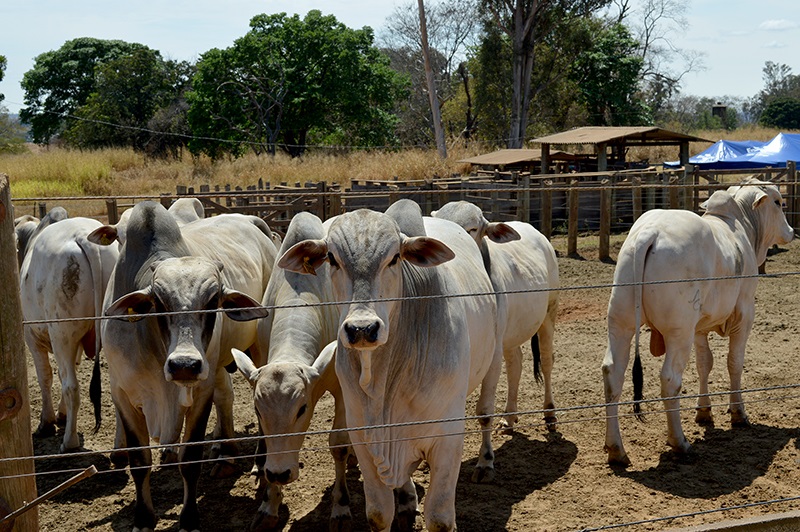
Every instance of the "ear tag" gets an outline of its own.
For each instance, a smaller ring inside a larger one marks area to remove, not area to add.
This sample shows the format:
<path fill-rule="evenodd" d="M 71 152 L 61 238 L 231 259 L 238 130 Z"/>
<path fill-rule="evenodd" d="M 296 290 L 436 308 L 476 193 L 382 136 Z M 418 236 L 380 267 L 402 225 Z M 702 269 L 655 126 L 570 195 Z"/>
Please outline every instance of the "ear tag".
<path fill-rule="evenodd" d="M 128 317 L 128 321 L 132 323 L 137 321 L 141 319 L 141 316 L 136 313 L 132 307 L 128 307 L 127 310 Z"/>
<path fill-rule="evenodd" d="M 310 258 L 306 255 L 303 259 L 303 271 L 307 274 L 313 275 L 317 275 L 315 270 L 311 264 L 310 262 Z"/>
<path fill-rule="evenodd" d="M 101 245 L 102 245 L 106 246 L 111 244 L 113 242 L 112 241 L 107 235 L 103 235 L 100 240 Z"/>

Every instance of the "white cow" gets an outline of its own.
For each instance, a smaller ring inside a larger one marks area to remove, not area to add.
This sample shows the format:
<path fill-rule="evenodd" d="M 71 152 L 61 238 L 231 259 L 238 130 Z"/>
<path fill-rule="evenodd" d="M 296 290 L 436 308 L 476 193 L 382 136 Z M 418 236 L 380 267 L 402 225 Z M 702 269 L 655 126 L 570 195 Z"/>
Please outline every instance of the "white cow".
<path fill-rule="evenodd" d="M 177 220 L 179 227 L 205 218 L 205 211 L 201 201 L 196 198 L 178 198 L 169 206 L 168 212 Z"/>
<path fill-rule="evenodd" d="M 151 450 L 138 448 L 153 440 L 165 444 L 177 443 L 183 428 L 183 442 L 198 442 L 203 440 L 213 398 L 224 413 L 229 406 L 229 378 L 223 366 L 232 362 L 231 348 L 247 349 L 255 340 L 255 324 L 245 322 L 266 315 L 255 296 L 261 297 L 274 261 L 275 250 L 264 222 L 252 216 L 228 215 L 198 221 L 179 227 L 174 218 L 160 204 L 147 201 L 133 207 L 126 229 L 126 237 L 105 298 L 105 314 L 128 319 L 104 320 L 102 331 L 108 363 L 111 393 L 124 433 L 131 469 L 137 492 L 133 530 L 153 530 L 156 522 L 149 486 Z M 180 527 L 184 530 L 198 530 L 200 519 L 196 502 L 196 488 L 201 464 L 192 462 L 202 458 L 202 445 L 181 446 L 180 457 L 184 488 L 183 508 L 180 515 Z M 107 226 L 95 232 L 97 240 L 114 241 L 113 227 Z M 207 311 L 156 317 L 146 317 L 150 313 L 167 311 Z"/>
<path fill-rule="evenodd" d="M 495 387 L 502 363 L 499 349 L 495 349 L 496 302 L 494 296 L 447 297 L 459 294 L 491 292 L 492 287 L 475 244 L 459 226 L 448 221 L 425 218 L 426 236 L 409 237 L 401 233 L 396 221 L 388 215 L 367 210 L 358 210 L 341 215 L 332 223 L 325 238 L 299 242 L 278 259 L 278 266 L 301 273 L 314 271 L 328 260 L 335 299 L 350 302 L 340 306 L 338 338 L 335 366 L 345 401 L 347 422 L 364 481 L 367 517 L 372 530 L 389 530 L 395 515 L 395 488 L 398 492 L 398 518 L 401 528 L 413 525 L 418 500 L 410 475 L 423 459 L 430 465 L 430 483 L 425 502 L 425 522 L 429 530 L 455 530 L 455 492 L 462 452 L 466 396 L 483 381 L 477 415 L 493 413 Z M 478 477 L 491 476 L 494 461 L 490 438 L 485 438 L 478 461 Z M 448 418 L 446 422 L 418 425 L 414 423 Z M 490 418 L 481 419 L 484 427 L 492 423 Z M 383 424 L 412 423 L 403 427 Z"/>
<path fill-rule="evenodd" d="M 758 266 L 766 259 L 767 251 L 772 245 L 790 243 L 794 234 L 783 213 L 781 194 L 776 186 L 753 179 L 723 191 L 717 191 L 703 204 L 706 211 L 702 217 L 684 210 L 650 210 L 637 219 L 620 251 L 614 277 L 614 286 L 608 306 L 608 348 L 602 365 L 607 415 L 605 446 L 610 464 L 629 465 L 630 461 L 623 447 L 617 415 L 624 375 L 629 360 L 631 339 L 637 335 L 636 358 L 634 365 L 634 400 L 642 399 L 642 381 L 638 347 L 638 332 L 641 325 L 651 328 L 650 350 L 655 357 L 666 354 L 661 371 L 661 392 L 664 402 L 668 424 L 668 445 L 677 452 L 686 453 L 691 448 L 681 428 L 678 396 L 681 390 L 683 372 L 689 360 L 693 343 L 696 351 L 701 394 L 708 394 L 708 378 L 713 362 L 707 336 L 710 332 L 729 337 L 728 368 L 730 379 L 730 412 L 733 425 L 748 424 L 740 390 L 746 342 L 753 323 Z M 698 423 L 712 423 L 710 400 L 708 396 L 699 398 L 696 419 Z M 658 281 L 684 280 L 676 283 L 650 284 Z M 720 280 L 701 280 L 715 277 L 734 277 Z"/>
<path fill-rule="evenodd" d="M 498 337 L 502 342 L 508 382 L 507 416 L 500 424 L 503 430 L 511 430 L 518 418 L 512 413 L 518 411 L 518 392 L 522 368 L 522 352 L 520 346 L 530 340 L 534 362 L 534 375 L 538 381 L 544 380 L 545 393 L 544 397 L 545 421 L 549 430 L 555 430 L 556 419 L 552 391 L 551 375 L 554 361 L 553 352 L 554 333 L 558 302 L 559 273 L 555 251 L 548 239 L 531 225 L 523 222 L 488 222 L 477 205 L 464 201 L 449 202 L 431 215 L 455 222 L 466 230 L 478 245 L 495 291 L 540 290 L 513 294 L 498 293 Z"/>
<path fill-rule="evenodd" d="M 40 219 L 30 215 L 24 215 L 14 219 L 15 239 L 15 243 L 17 254 L 18 268 L 21 268 L 29 240 L 39 226 Z"/>
<path fill-rule="evenodd" d="M 299 478 L 299 452 L 305 439 L 302 433 L 308 430 L 316 403 L 327 390 L 335 397 L 334 430 L 345 427 L 344 404 L 332 362 L 335 343 L 324 353 L 323 348 L 337 338 L 338 312 L 332 305 L 322 306 L 318 304 L 334 301 L 327 265 L 322 265 L 317 276 L 304 275 L 277 267 L 273 270 L 262 304 L 268 308 L 276 307 L 258 326 L 258 346 L 261 353 L 269 353 L 266 362 L 254 362 L 241 351 L 232 351 L 239 369 L 253 387 L 255 406 L 260 428 L 269 438 L 266 442 L 268 453 L 257 474 L 265 476 L 267 484 L 259 511 L 252 524 L 251 529 L 274 528 L 278 524 L 283 485 L 293 482 Z M 343 523 L 351 519 L 345 473 L 349 441 L 346 432 L 330 434 L 329 441 L 336 468 L 336 478 L 332 493 L 333 504 L 331 518 L 331 529 L 341 530 Z M 280 250 L 281 254 L 300 241 L 324 238 L 325 231 L 319 217 L 302 211 L 292 218 Z M 290 437 L 280 436 L 289 433 L 298 434 Z M 259 445 L 259 454 L 265 450 Z"/>
<path fill-rule="evenodd" d="M 46 215 L 22 248 L 26 250 L 20 272 L 20 286 L 23 315 L 27 321 L 90 317 L 98 316 L 101 311 L 104 292 L 118 255 L 117 249 L 97 246 L 87 241 L 87 236 L 103 224 L 90 218 L 66 218 L 66 212 L 62 209 Z M 42 412 L 35 436 L 54 435 L 56 423 L 65 419 L 66 424 L 61 448 L 62 453 L 80 447 L 77 420 L 80 398 L 77 370 L 82 351 L 96 361 L 89 393 L 95 408 L 95 432 L 100 426 L 100 388 L 98 354 L 100 347 L 99 331 L 94 320 L 87 319 L 83 321 L 68 321 L 26 325 L 24 332 L 25 341 L 32 355 L 42 396 Z M 52 392 L 53 374 L 49 358 L 50 351 L 54 354 L 61 384 L 61 396 L 58 419 L 53 407 Z"/>

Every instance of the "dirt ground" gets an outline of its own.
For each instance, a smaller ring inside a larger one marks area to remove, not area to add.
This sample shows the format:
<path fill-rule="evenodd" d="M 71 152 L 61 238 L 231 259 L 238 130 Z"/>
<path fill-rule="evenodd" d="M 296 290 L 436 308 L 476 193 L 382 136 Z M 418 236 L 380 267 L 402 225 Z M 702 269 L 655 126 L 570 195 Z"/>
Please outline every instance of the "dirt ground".
<path fill-rule="evenodd" d="M 745 394 L 752 427 L 732 429 L 726 411 L 727 396 L 713 398 L 716 427 L 705 428 L 694 424 L 693 398 L 684 400 L 683 427 L 694 449 L 689 459 L 676 459 L 666 446 L 666 422 L 659 402 L 645 405 L 646 423 L 627 416 L 621 420 L 623 437 L 633 465 L 626 470 L 613 470 L 605 463 L 603 409 L 591 408 L 559 412 L 558 432 L 547 434 L 540 414 L 523 416 L 514 435 L 494 435 L 497 475 L 493 483 L 479 486 L 470 482 L 480 438 L 475 433 L 466 436 L 456 502 L 458 525 L 460 531 L 561 531 L 624 527 L 630 530 L 663 530 L 749 516 L 800 509 L 800 500 L 662 520 L 657 519 L 800 496 L 800 393 L 796 388 Z M 57 471 L 96 465 L 100 472 L 40 506 L 39 517 L 41 530 L 132 530 L 134 487 L 127 471 L 111 470 L 106 451 L 113 447 L 113 411 L 105 383 L 104 422 L 99 434 L 91 435 L 93 420 L 87 395 L 91 363 L 80 366 L 84 384 L 79 425 L 85 450 L 98 451 L 98 455 L 37 460 L 37 483 L 40 494 L 71 476 Z M 562 291 L 555 350 L 554 389 L 557 408 L 588 406 L 603 403 L 601 364 L 606 344 L 606 307 L 610 288 Z M 755 325 L 748 345 L 743 385 L 747 389 L 800 383 L 800 369 L 797 360 L 800 278 L 796 275 L 763 278 L 759 281 Z M 325 436 L 307 437 L 300 480 L 286 488 L 282 513 L 285 531 L 327 530 L 333 470 Z M 248 473 L 252 459 L 241 459 L 242 476 L 223 480 L 210 479 L 205 465 L 199 487 L 203 530 L 245 530 L 258 507 L 261 496 Z M 176 530 L 183 489 L 179 474 L 172 466 L 153 471 L 152 486 L 159 530 Z M 611 283 L 614 264 L 597 261 L 597 249 L 581 248 L 583 259 L 559 258 L 563 288 Z M 249 387 L 240 374 L 235 374 L 237 430 L 239 436 L 255 435 L 256 427 Z M 800 242 L 793 242 L 768 258 L 767 272 L 800 272 Z M 357 468 L 348 474 L 354 531 L 367 530 L 362 483 Z M 534 382 L 528 346 L 520 400 L 520 410 L 541 409 L 542 387 Z M 716 364 L 712 373 L 711 392 L 727 390 L 726 341 L 711 335 Z M 645 398 L 658 397 L 660 361 L 644 352 Z M 318 405 L 312 430 L 330 427 L 333 403 L 328 395 Z M 58 453 L 61 434 L 34 442 L 36 455 Z M 32 364 L 29 373 L 34 421 L 40 412 L 39 393 Z M 422 469 L 414 474 L 423 510 L 429 477 Z M 696 372 L 692 362 L 684 377 L 684 393 L 697 393 Z M 629 369 L 623 399 L 632 398 Z M 504 382 L 496 400 L 499 408 L 505 404 Z M 253 453 L 253 443 L 241 444 L 243 454 Z M 473 413 L 476 394 L 471 395 L 467 413 Z M 642 333 L 642 344 L 648 346 L 649 334 Z M 469 421 L 467 428 L 477 430 L 477 422 Z M 423 529 L 422 517 L 417 518 L 417 528 Z"/>

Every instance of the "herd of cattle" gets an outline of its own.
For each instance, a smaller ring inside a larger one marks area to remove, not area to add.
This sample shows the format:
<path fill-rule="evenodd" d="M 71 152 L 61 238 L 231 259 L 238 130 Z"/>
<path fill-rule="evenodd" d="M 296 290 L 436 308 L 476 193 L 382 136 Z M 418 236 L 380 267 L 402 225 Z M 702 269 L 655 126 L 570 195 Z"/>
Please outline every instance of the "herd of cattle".
<path fill-rule="evenodd" d="M 199 200 L 180 199 L 167 209 L 154 202 L 139 202 L 113 226 L 85 218 L 69 218 L 63 208 L 54 209 L 40 220 L 26 215 L 15 220 L 26 343 L 32 355 L 43 396 L 37 436 L 53 435 L 58 422 L 65 422 L 62 452 L 79 448 L 76 417 L 80 399 L 76 370 L 82 352 L 95 360 L 90 393 L 99 427 L 100 346 L 106 358 L 116 421 L 114 464 L 129 467 L 137 489 L 133 530 L 154 530 L 157 518 L 150 492 L 151 441 L 167 446 L 161 461 L 179 461 L 185 489 L 179 528 L 196 531 L 202 524 L 196 501 L 202 445 L 177 445 L 203 441 L 212 405 L 216 408 L 213 476 L 233 474 L 234 443 L 232 374 L 238 369 L 251 385 L 261 438 L 254 471 L 267 486 L 252 529 L 277 527 L 282 487 L 299 477 L 299 454 L 317 402 L 326 391 L 335 397 L 334 429 L 328 437 L 336 470 L 330 529 L 348 530 L 352 522 L 344 471 L 356 458 L 363 478 L 368 523 L 372 530 L 413 529 L 419 501 L 411 475 L 424 459 L 431 469 L 423 516 L 428 530 L 452 530 L 456 528 L 455 492 L 461 460 L 467 396 L 480 386 L 477 412 L 483 437 L 473 480 L 480 483 L 494 478 L 491 432 L 497 383 L 505 360 L 508 388 L 507 412 L 498 427 L 507 431 L 515 426 L 523 344 L 531 342 L 537 379 L 543 378 L 546 428 L 557 427 L 551 382 L 559 282 L 557 257 L 549 241 L 527 222 L 489 223 L 477 206 L 463 201 L 447 204 L 427 218 L 414 201 L 398 200 L 385 213 L 361 209 L 324 221 L 309 213 L 295 215 L 282 242 L 259 217 L 231 214 L 205 218 Z M 610 464 L 630 465 L 621 440 L 617 407 L 634 337 L 634 399 L 642 399 L 639 328 L 651 329 L 650 352 L 664 356 L 660 387 L 667 411 L 669 445 L 680 454 L 690 450 L 676 409 L 683 371 L 695 346 L 702 393 L 707 392 L 712 359 L 706 335 L 712 331 L 729 338 L 730 407 L 732 424 L 748 423 L 739 391 L 746 340 L 753 323 L 757 271 L 771 245 L 789 243 L 795 234 L 785 219 L 777 186 L 751 179 L 708 198 L 703 216 L 687 211 L 650 210 L 636 221 L 619 253 L 608 311 L 608 348 L 602 367 L 608 415 L 605 446 Z M 50 352 L 57 362 L 62 392 L 57 414 L 52 404 Z M 710 400 L 699 398 L 696 421 L 711 421 Z"/>

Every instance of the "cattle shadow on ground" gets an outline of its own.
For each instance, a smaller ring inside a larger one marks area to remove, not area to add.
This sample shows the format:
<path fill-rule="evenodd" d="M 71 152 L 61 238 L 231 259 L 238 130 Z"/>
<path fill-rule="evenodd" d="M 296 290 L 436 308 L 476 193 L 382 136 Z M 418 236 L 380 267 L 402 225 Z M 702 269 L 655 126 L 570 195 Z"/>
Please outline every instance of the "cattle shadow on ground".
<path fill-rule="evenodd" d="M 300 532 L 324 530 L 328 530 L 329 521 L 332 507 L 331 500 L 331 494 L 333 487 L 332 482 L 319 497 L 317 506 L 301 518 L 293 522 L 287 529 L 291 532 Z M 350 507 L 352 518 L 352 531 L 369 530 L 365 512 L 365 502 L 363 485 L 358 467 L 348 468 L 347 475 L 347 484 L 350 496 Z M 287 514 L 292 512 L 292 508 L 286 509 L 286 505 L 281 505 L 281 514 L 285 509 Z M 281 526 L 276 530 L 282 530 L 286 524 L 286 520 L 281 519 Z M 421 487 L 417 486 L 418 497 L 422 496 L 420 492 Z M 302 473 L 298 482 L 303 482 Z"/>
<path fill-rule="evenodd" d="M 765 425 L 755 424 L 748 427 L 722 429 L 713 427 L 704 427 L 702 437 L 693 442 L 692 449 L 688 456 L 682 457 L 671 451 L 663 452 L 656 467 L 641 471 L 615 470 L 617 474 L 634 480 L 651 489 L 686 498 L 712 499 L 719 496 L 731 494 L 750 486 L 756 478 L 763 477 L 778 453 L 794 438 L 798 437 L 800 430 L 773 427 Z"/>
<path fill-rule="evenodd" d="M 458 528 L 465 531 L 490 530 L 501 530 L 506 526 L 513 512 L 513 506 L 535 491 L 540 490 L 556 481 L 567 473 L 578 454 L 577 446 L 557 432 L 546 434 L 546 440 L 532 438 L 525 434 L 516 431 L 495 450 L 495 460 L 496 476 L 494 481 L 486 485 L 479 495 L 470 481 L 477 462 L 476 458 L 462 462 L 456 498 L 456 511 Z M 529 473 L 533 469 L 535 474 Z"/>

